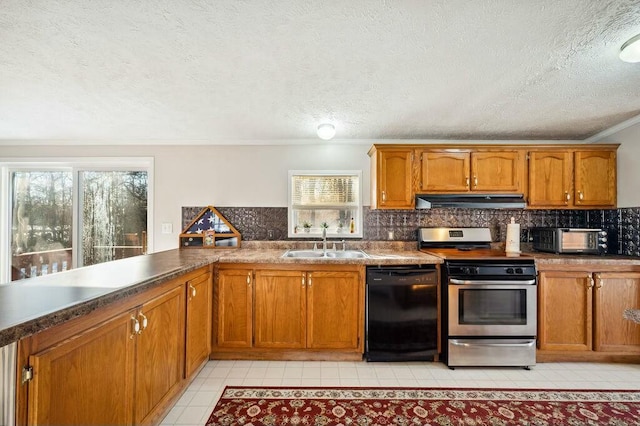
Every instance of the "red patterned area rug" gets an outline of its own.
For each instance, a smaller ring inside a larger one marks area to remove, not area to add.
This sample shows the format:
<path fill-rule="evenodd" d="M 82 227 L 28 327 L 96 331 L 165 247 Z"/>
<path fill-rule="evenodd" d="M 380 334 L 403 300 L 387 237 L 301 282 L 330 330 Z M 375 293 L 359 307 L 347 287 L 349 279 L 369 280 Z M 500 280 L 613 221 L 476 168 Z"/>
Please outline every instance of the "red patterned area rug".
<path fill-rule="evenodd" d="M 314 388 L 310 387 L 288 388 L 246 387 L 226 387 L 208 420 L 207 426 L 230 425 L 312 425 L 316 426 L 417 425 L 448 425 L 455 426 L 492 425 L 640 425 L 640 391 L 496 389 L 396 388 L 385 389 L 375 388 Z"/>

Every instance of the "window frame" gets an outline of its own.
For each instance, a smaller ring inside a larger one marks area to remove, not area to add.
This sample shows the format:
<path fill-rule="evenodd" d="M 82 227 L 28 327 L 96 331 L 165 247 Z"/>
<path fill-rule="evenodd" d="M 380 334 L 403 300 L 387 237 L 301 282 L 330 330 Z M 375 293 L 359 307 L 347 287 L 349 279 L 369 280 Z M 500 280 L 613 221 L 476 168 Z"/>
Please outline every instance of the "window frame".
<path fill-rule="evenodd" d="M 354 222 L 356 231 L 353 233 L 349 233 L 349 223 L 344 223 L 344 232 L 340 233 L 327 233 L 328 238 L 346 239 L 347 238 L 363 238 L 363 197 L 362 170 L 288 170 L 288 177 L 287 185 L 288 193 L 287 205 L 288 215 L 287 222 L 288 238 L 322 238 L 322 232 L 294 232 L 294 216 L 292 180 L 294 176 L 352 176 L 357 177 L 358 181 L 357 189 L 358 193 L 356 211 Z M 340 205 L 335 205 L 335 208 L 340 208 Z"/>
<path fill-rule="evenodd" d="M 73 202 L 72 235 L 72 268 L 79 268 L 79 248 L 81 244 L 79 231 L 80 219 L 80 188 L 79 184 L 80 172 L 87 171 L 147 171 L 147 253 L 153 253 L 153 234 L 154 178 L 154 157 L 84 157 L 70 158 L 50 157 L 48 158 L 0 158 L 0 194 L 4 194 L 0 198 L 0 241 L 4 242 L 0 246 L 0 285 L 12 283 L 11 278 L 11 202 L 13 195 L 10 177 L 12 172 L 19 171 L 68 171 L 72 172 L 73 186 L 72 192 Z"/>

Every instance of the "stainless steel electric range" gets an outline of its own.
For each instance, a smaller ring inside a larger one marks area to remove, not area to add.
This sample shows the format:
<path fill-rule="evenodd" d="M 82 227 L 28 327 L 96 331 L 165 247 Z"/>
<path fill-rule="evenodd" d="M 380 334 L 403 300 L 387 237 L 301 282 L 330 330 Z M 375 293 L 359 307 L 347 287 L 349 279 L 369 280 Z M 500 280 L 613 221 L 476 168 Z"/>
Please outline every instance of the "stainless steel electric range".
<path fill-rule="evenodd" d="M 511 366 L 528 368 L 535 364 L 537 323 L 537 281 L 535 264 L 533 258 L 519 255 L 508 255 L 502 250 L 492 248 L 489 228 L 422 228 L 418 230 L 419 250 L 445 258 L 441 278 L 441 315 L 442 357 L 450 368 L 466 366 Z"/>

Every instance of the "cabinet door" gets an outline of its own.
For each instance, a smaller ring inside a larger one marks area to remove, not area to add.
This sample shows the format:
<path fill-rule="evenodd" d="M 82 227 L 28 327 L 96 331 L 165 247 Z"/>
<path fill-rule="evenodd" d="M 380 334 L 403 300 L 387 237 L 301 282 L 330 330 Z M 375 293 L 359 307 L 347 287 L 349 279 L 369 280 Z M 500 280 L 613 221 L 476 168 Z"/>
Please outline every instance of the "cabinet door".
<path fill-rule="evenodd" d="M 531 152 L 529 155 L 529 197 L 528 204 L 532 207 L 565 207 L 573 205 L 572 194 L 573 171 L 572 162 L 572 153 L 569 151 L 551 151 L 541 152 Z"/>
<path fill-rule="evenodd" d="M 574 202 L 576 206 L 603 207 L 616 207 L 617 189 L 616 182 L 616 153 L 612 151 L 579 151 L 574 154 L 575 197 Z"/>
<path fill-rule="evenodd" d="M 357 349 L 359 344 L 360 328 L 359 315 L 361 303 L 359 277 L 358 272 L 324 272 L 316 271 L 308 273 L 307 294 L 307 319 L 308 323 L 307 340 L 307 347 L 315 349 Z"/>
<path fill-rule="evenodd" d="M 412 184 L 412 160 L 413 150 L 386 150 L 378 152 L 378 164 L 377 177 L 378 192 L 376 195 L 378 202 L 377 204 L 379 208 L 393 209 L 400 208 L 413 208 L 415 202 Z"/>
<path fill-rule="evenodd" d="M 640 307 L 640 273 L 623 272 L 619 273 L 595 273 L 594 324 L 595 331 L 594 338 L 594 350 L 601 351 L 631 352 L 640 353 L 640 325 L 623 318 L 623 313 L 625 309 Z"/>
<path fill-rule="evenodd" d="M 185 300 L 184 283 L 142 305 L 137 316 L 142 325 L 142 329 L 136 340 L 136 370 L 135 375 L 136 381 L 134 410 L 136 424 L 151 423 L 178 389 L 184 376 L 185 326 Z"/>
<path fill-rule="evenodd" d="M 306 277 L 304 272 L 297 271 L 257 270 L 256 274 L 255 289 L 255 326 L 254 330 L 255 347 L 293 349 L 306 347 Z"/>
<path fill-rule="evenodd" d="M 434 152 L 426 151 L 421 154 L 421 175 L 420 190 L 426 192 L 467 192 L 470 188 L 470 155 L 466 152 Z"/>
<path fill-rule="evenodd" d="M 212 300 L 211 273 L 205 273 L 191 280 L 186 283 L 187 303 L 186 344 L 185 367 L 187 377 L 190 377 L 209 357 L 211 349 Z"/>
<path fill-rule="evenodd" d="M 591 274 L 586 272 L 557 272 L 547 271 L 540 273 L 538 292 L 539 296 L 538 305 L 538 342 L 540 350 L 586 351 L 592 349 L 592 291 L 593 283 Z"/>
<path fill-rule="evenodd" d="M 74 424 L 80 425 L 103 424 L 132 424 L 134 396 L 133 384 L 136 336 L 133 332 L 132 318 L 136 312 L 132 311 L 117 316 L 97 327 L 88 330 L 51 348 L 35 354 L 29 357 L 29 362 L 34 371 L 34 378 L 28 385 L 28 421 L 29 425 Z"/>
<path fill-rule="evenodd" d="M 473 191 L 488 192 L 523 193 L 523 187 L 522 183 L 524 168 L 524 157 L 519 151 L 505 151 L 501 152 L 473 152 L 471 155 L 471 187 Z"/>
<path fill-rule="evenodd" d="M 218 299 L 217 312 L 218 318 L 217 345 L 221 347 L 229 347 L 240 348 L 252 346 L 252 318 L 253 314 L 252 307 L 253 294 L 252 287 L 252 269 L 219 269 L 217 285 Z"/>

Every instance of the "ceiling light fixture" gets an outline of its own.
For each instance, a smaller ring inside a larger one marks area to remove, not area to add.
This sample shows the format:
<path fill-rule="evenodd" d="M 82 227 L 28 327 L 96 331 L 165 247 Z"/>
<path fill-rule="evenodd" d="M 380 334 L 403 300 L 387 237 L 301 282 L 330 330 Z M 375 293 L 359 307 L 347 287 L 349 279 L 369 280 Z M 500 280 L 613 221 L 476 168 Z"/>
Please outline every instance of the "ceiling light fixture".
<path fill-rule="evenodd" d="M 334 125 L 329 123 L 323 123 L 318 126 L 317 131 L 318 137 L 319 137 L 324 140 L 328 140 L 332 139 L 335 135 L 336 134 L 336 130 Z"/>
<path fill-rule="evenodd" d="M 619 56 L 622 61 L 627 62 L 633 63 L 640 62 L 640 33 L 627 41 L 622 45 L 620 51 Z"/>

